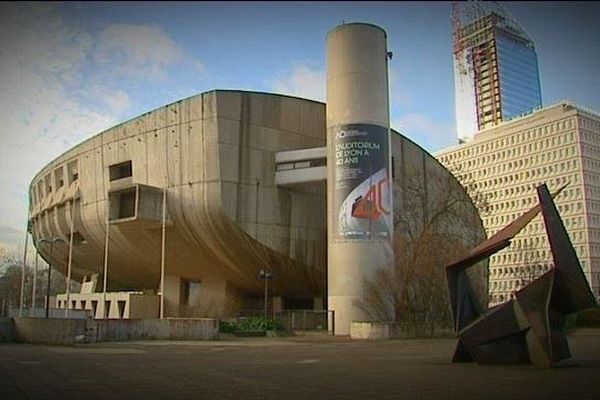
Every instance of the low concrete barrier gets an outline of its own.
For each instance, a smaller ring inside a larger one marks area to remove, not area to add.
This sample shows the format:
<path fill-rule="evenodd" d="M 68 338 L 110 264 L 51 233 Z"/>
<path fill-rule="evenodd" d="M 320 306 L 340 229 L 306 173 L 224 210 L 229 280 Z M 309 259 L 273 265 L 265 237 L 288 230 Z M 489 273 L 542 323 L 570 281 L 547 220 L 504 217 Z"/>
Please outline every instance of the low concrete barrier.
<path fill-rule="evenodd" d="M 351 338 L 356 339 L 402 339 L 425 338 L 449 338 L 455 336 L 451 323 L 444 321 L 437 321 L 425 322 L 421 321 L 415 322 L 360 322 L 354 321 L 351 325 Z"/>
<path fill-rule="evenodd" d="M 14 318 L 15 337 L 17 342 L 32 343 L 57 344 L 72 344 L 84 342 L 86 333 L 86 320 L 79 319 L 37 318 Z"/>
<path fill-rule="evenodd" d="M 14 323 L 12 318 L 0 318 L 0 342 L 15 342 L 15 332 Z"/>
<path fill-rule="evenodd" d="M 155 339 L 170 340 L 214 340 L 218 338 L 219 327 L 218 320 L 212 319 L 181 319 L 170 318 L 166 319 L 143 319 L 101 320 L 89 321 L 96 325 L 96 341 L 110 341 L 133 340 Z M 89 336 L 94 336 L 94 333 L 90 332 Z"/>
<path fill-rule="evenodd" d="M 14 318 L 14 339 L 18 342 L 31 343 L 60 344 L 64 345 L 88 342 L 157 339 L 168 340 L 217 340 L 219 330 L 217 319 L 116 319 L 96 320 L 70 319 Z M 10 329 L 9 322 L 0 322 L 0 340 L 4 335 L 5 330 L 9 335 Z"/>
<path fill-rule="evenodd" d="M 353 321 L 351 324 L 351 335 L 350 335 L 352 339 L 388 339 L 390 336 L 390 324 L 383 322 L 371 322 Z"/>

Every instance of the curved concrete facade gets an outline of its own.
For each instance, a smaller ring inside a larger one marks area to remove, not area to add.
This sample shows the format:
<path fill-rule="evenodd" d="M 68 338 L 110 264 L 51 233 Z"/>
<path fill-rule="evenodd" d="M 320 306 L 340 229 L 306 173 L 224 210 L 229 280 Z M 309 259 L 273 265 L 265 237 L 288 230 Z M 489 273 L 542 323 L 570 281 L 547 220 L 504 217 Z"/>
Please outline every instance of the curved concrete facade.
<path fill-rule="evenodd" d="M 212 301 L 224 303 L 224 296 L 235 303 L 246 293 L 260 293 L 263 287 L 256 274 L 262 267 L 274 270 L 277 278 L 272 283 L 272 293 L 304 298 L 323 295 L 326 257 L 325 186 L 303 190 L 275 187 L 275 156 L 278 151 L 324 146 L 324 106 L 319 103 L 284 96 L 226 91 L 212 91 L 165 106 L 110 129 L 73 148 L 46 166 L 34 179 L 31 186 L 31 218 L 33 238 L 59 236 L 69 243 L 71 206 L 74 202 L 74 228 L 76 241 L 73 247 L 73 272 L 75 277 L 93 273 L 102 273 L 107 211 L 111 207 L 108 255 L 108 289 L 158 288 L 160 278 L 161 250 L 162 190 L 166 188 L 168 216 L 165 260 L 166 290 L 178 292 L 178 278 L 200 282 Z M 68 258 L 68 246 L 57 242 L 54 246 L 52 265 L 65 272 Z M 166 315 L 178 314 L 177 304 L 169 304 Z M 48 245 L 37 246 L 44 258 L 49 259 Z M 131 165 L 120 172 L 118 167 L 129 161 Z M 135 207 L 127 206 L 135 197 Z"/>
<path fill-rule="evenodd" d="M 199 282 L 199 304 L 217 314 L 233 313 L 239 309 L 259 307 L 264 283 L 257 277 L 259 269 L 270 269 L 276 277 L 269 283 L 269 295 L 283 297 L 283 307 L 304 307 L 315 298 L 324 299 L 326 295 L 327 247 L 326 189 L 324 167 L 326 137 L 325 104 L 297 98 L 263 93 L 216 90 L 188 98 L 147 113 L 92 137 L 55 159 L 37 174 L 30 187 L 31 230 L 35 244 L 40 238 L 61 237 L 65 243 L 54 243 L 52 266 L 65 274 L 67 268 L 71 219 L 73 214 L 72 270 L 74 279 L 103 271 L 107 220 L 109 216 L 108 247 L 108 290 L 158 289 L 161 269 L 162 190 L 167 192 L 167 212 L 165 258 L 165 316 L 184 315 L 185 282 Z M 414 143 L 398 134 L 392 136 L 392 153 L 394 157 L 394 191 L 401 189 L 403 171 L 422 175 L 425 183 L 428 171 L 452 179 L 453 185 L 460 185 L 444 167 Z M 318 172 L 305 182 L 291 184 L 278 182 L 278 174 L 309 171 Z M 472 205 L 466 225 L 479 236 L 484 232 L 476 211 Z M 49 261 L 48 244 L 36 244 L 42 256 Z M 403 202 L 395 204 L 395 212 L 402 212 Z M 295 150 L 301 155 L 289 156 Z"/>

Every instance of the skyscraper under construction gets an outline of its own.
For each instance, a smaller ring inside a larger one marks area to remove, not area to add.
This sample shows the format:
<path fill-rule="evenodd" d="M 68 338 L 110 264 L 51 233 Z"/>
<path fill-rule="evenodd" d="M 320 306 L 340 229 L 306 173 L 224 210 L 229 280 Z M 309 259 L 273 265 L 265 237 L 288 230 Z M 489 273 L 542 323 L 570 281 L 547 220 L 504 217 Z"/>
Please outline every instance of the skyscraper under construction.
<path fill-rule="evenodd" d="M 453 39 L 456 125 L 459 140 L 464 141 L 471 139 L 476 132 L 482 129 L 494 126 L 513 117 L 541 106 L 541 94 L 537 58 L 533 42 L 522 28 L 498 3 L 476 2 L 459 3 L 455 2 L 453 6 Z"/>

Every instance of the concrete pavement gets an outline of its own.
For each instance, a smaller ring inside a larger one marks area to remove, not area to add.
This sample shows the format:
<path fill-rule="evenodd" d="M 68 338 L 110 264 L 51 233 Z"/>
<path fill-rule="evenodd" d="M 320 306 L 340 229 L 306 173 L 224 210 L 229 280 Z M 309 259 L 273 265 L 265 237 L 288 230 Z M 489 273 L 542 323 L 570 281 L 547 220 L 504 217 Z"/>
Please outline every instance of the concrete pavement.
<path fill-rule="evenodd" d="M 446 339 L 362 342 L 330 337 L 252 338 L 206 342 L 119 342 L 74 346 L 54 346 L 11 344 L 0 344 L 0 399 L 278 399 L 487 399 L 600 399 L 600 330 L 581 330 L 570 336 L 571 349 L 574 357 L 552 370 L 538 370 L 531 366 L 480 366 L 473 364 L 451 364 L 450 360 L 456 340 Z"/>

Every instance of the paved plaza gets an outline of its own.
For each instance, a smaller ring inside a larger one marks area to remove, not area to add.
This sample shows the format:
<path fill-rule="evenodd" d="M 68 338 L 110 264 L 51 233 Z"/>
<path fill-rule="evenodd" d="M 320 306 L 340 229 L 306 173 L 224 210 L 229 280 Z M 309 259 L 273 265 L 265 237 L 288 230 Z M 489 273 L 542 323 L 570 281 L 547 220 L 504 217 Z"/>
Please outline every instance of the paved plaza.
<path fill-rule="evenodd" d="M 0 399 L 311 399 L 486 399 L 600 399 L 600 329 L 579 331 L 569 336 L 573 357 L 551 370 L 538 370 L 531 366 L 480 366 L 473 364 L 451 364 L 450 360 L 456 341 L 451 339 L 388 341 L 367 342 L 321 336 L 233 339 L 209 342 L 167 342 L 163 341 L 119 342 L 74 346 L 55 346 L 16 344 L 0 344 Z"/>

